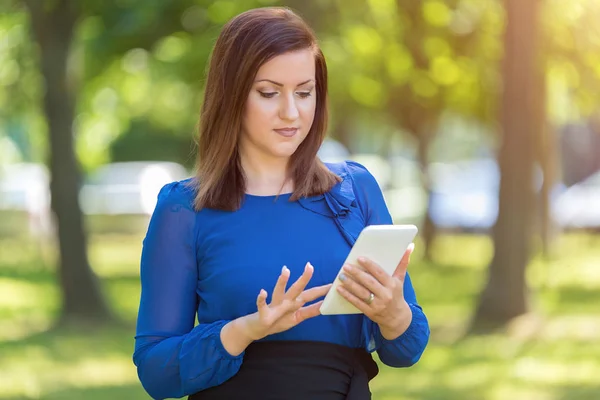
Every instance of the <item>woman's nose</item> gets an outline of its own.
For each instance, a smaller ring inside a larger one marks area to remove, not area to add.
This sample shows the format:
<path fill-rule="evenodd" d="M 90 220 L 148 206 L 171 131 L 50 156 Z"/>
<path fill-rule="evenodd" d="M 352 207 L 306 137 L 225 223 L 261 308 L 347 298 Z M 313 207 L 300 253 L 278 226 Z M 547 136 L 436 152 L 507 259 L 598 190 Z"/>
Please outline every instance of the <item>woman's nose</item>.
<path fill-rule="evenodd" d="M 286 96 L 282 103 L 280 110 L 280 119 L 285 120 L 293 121 L 299 118 L 299 112 L 296 103 L 295 99 L 292 94 L 291 96 Z"/>

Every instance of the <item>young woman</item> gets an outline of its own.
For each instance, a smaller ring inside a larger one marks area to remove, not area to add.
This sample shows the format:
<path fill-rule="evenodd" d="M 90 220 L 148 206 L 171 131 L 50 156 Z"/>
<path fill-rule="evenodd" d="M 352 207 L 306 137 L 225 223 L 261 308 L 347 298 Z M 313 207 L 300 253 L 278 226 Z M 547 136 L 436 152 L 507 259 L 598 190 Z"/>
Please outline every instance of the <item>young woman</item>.
<path fill-rule="evenodd" d="M 382 362 L 393 367 L 411 367 L 420 357 L 429 339 L 428 322 L 416 299 L 407 270 L 410 248 L 392 277 L 370 260 L 361 260 L 362 268 L 345 266 L 340 293 L 365 314 L 327 316 L 319 315 L 320 300 L 329 289 L 358 234 L 367 225 L 393 223 L 377 182 L 363 166 L 353 162 L 325 165 L 315 156 L 326 134 L 327 110 L 327 72 L 325 59 L 309 26 L 288 8 L 262 8 L 244 12 L 225 24 L 212 53 L 201 115 L 197 176 L 190 180 L 168 184 L 161 191 L 143 245 L 141 261 L 141 294 L 134 358 L 143 387 L 155 399 L 189 396 L 193 399 L 301 399 L 322 400 L 370 398 L 369 382 L 378 372 L 370 353 L 376 350 Z"/>

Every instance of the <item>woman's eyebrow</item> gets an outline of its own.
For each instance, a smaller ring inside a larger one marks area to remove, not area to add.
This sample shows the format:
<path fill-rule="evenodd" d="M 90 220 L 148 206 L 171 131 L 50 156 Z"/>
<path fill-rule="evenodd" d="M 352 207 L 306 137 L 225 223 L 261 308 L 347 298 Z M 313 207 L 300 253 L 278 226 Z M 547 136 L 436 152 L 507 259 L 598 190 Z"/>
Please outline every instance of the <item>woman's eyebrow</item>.
<path fill-rule="evenodd" d="M 285 86 L 283 84 L 269 79 L 263 79 L 255 81 L 255 83 L 262 82 L 264 81 L 269 82 L 277 86 L 281 87 Z M 297 86 L 301 86 L 313 81 L 315 81 L 312 79 L 308 79 L 310 80 L 307 80 L 298 84 Z"/>

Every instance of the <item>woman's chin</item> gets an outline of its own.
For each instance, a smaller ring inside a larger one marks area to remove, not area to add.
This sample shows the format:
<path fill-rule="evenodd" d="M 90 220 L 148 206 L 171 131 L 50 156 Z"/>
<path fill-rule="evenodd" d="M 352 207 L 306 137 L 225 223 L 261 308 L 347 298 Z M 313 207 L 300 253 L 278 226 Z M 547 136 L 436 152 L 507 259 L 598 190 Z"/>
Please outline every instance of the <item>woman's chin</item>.
<path fill-rule="evenodd" d="M 291 145 L 279 146 L 276 148 L 271 149 L 271 153 L 274 157 L 283 158 L 288 158 L 292 156 L 294 154 L 298 147 L 298 145 L 293 145 L 289 144 Z"/>

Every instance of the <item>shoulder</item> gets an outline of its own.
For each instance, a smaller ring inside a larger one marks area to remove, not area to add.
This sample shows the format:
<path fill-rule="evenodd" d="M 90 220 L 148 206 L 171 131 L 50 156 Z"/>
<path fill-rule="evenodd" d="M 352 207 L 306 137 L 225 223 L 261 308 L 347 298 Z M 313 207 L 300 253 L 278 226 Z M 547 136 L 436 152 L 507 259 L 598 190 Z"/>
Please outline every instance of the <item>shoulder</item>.
<path fill-rule="evenodd" d="M 158 193 L 155 206 L 150 218 L 146 235 L 144 239 L 144 245 L 148 247 L 156 246 L 159 252 L 163 251 L 165 245 L 173 245 L 176 241 L 180 241 L 192 248 L 194 239 L 196 241 L 197 223 L 197 214 L 194 209 L 193 205 L 194 199 L 194 192 L 193 188 L 190 184 L 190 180 L 183 180 L 168 183 L 162 186 Z"/>
<path fill-rule="evenodd" d="M 333 187 L 330 193 L 337 198 L 343 203 L 350 205 L 354 204 L 358 206 L 366 220 L 372 223 L 382 221 L 388 224 L 391 219 L 387 210 L 382 190 L 374 176 L 365 166 L 355 161 L 348 160 L 340 163 L 326 163 L 327 167 L 334 173 L 342 178 L 342 181 Z M 374 219 L 374 215 L 381 216 Z"/>
<path fill-rule="evenodd" d="M 355 161 L 347 160 L 342 162 L 332 163 L 325 163 L 326 166 L 334 173 L 339 176 L 344 180 L 349 179 L 358 186 L 366 186 L 368 187 L 374 184 L 378 186 L 375 178 L 365 166 Z"/>
<path fill-rule="evenodd" d="M 170 182 L 164 185 L 160 190 L 157 197 L 157 202 L 156 209 L 170 209 L 171 211 L 175 211 L 175 209 L 184 209 L 192 211 L 195 197 L 197 191 L 194 178 L 190 178 L 183 180 Z"/>

